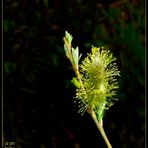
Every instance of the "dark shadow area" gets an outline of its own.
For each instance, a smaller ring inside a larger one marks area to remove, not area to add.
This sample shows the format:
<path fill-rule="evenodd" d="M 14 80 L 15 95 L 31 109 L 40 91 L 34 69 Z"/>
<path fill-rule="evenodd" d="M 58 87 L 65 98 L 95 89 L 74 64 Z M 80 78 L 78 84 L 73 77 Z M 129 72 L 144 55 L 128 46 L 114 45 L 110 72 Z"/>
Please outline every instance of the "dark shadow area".
<path fill-rule="evenodd" d="M 59 0 L 52 1 L 50 0 L 5 0 L 3 8 L 3 30 L 4 34 L 3 39 L 3 92 L 3 143 L 5 148 L 8 142 L 15 142 L 15 148 L 107 148 L 92 119 L 87 113 L 82 116 L 78 113 L 77 105 L 74 103 L 75 89 L 71 82 L 71 80 L 75 75 L 68 60 L 65 56 L 62 37 L 63 38 L 66 30 L 73 35 L 73 47 L 79 46 L 82 56 L 82 60 L 91 50 L 92 45 L 97 46 L 103 46 L 111 50 L 117 59 L 117 63 L 118 67 L 121 72 L 121 76 L 119 79 L 119 89 L 116 97 L 118 100 L 106 113 L 104 117 L 104 128 L 113 148 L 145 148 L 145 67 L 145 2 L 141 0 L 126 1 L 80 0 L 63 1 Z"/>

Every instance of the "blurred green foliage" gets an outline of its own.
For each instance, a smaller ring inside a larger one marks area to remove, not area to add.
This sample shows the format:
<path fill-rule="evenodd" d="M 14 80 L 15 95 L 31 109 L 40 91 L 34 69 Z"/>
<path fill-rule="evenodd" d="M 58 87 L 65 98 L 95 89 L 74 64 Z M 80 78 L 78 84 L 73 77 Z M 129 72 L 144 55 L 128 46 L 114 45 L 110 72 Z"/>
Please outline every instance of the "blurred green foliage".
<path fill-rule="evenodd" d="M 73 71 L 65 57 L 62 38 L 66 30 L 72 34 L 75 38 L 74 45 L 78 45 L 83 57 L 89 52 L 92 45 L 97 46 L 105 46 L 111 50 L 117 58 L 118 67 L 121 72 L 120 87 L 117 97 L 119 100 L 114 105 L 109 112 L 106 112 L 107 115 L 104 121 L 104 127 L 114 148 L 118 147 L 129 148 L 133 147 L 138 148 L 144 147 L 145 143 L 145 2 L 141 0 L 128 1 L 105 1 L 89 0 L 65 1 L 57 0 L 53 1 L 47 0 L 36 0 L 14 1 L 6 0 L 4 4 L 3 36 L 4 46 L 3 52 L 4 74 L 3 82 L 4 88 L 4 97 L 3 101 L 4 117 L 4 143 L 7 141 L 16 141 L 17 148 L 30 147 L 42 148 L 49 147 L 59 147 L 63 148 L 80 147 L 105 147 L 105 145 L 88 115 L 81 117 L 77 114 L 77 105 L 73 104 L 72 98 L 75 94 L 75 90 L 69 79 L 74 76 Z"/>

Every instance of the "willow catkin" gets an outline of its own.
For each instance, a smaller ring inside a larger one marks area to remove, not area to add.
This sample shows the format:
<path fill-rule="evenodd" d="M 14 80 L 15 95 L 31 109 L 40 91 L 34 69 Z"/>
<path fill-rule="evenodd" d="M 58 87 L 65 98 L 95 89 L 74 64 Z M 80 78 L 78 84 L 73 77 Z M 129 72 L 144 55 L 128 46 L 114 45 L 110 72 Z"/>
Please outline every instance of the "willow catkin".
<path fill-rule="evenodd" d="M 101 120 L 103 117 L 104 111 L 110 107 L 113 103 L 112 99 L 113 100 L 116 93 L 116 89 L 118 88 L 118 83 L 116 77 L 117 76 L 119 76 L 119 72 L 115 62 L 116 58 L 114 58 L 112 54 L 109 50 L 101 49 L 96 47 L 92 47 L 92 52 L 84 59 L 80 65 L 80 74 L 83 85 L 84 88 L 77 88 L 76 98 L 80 103 L 79 107 L 80 107 L 79 111 L 82 115 L 88 108 L 94 110 L 97 116 L 98 120 Z"/>

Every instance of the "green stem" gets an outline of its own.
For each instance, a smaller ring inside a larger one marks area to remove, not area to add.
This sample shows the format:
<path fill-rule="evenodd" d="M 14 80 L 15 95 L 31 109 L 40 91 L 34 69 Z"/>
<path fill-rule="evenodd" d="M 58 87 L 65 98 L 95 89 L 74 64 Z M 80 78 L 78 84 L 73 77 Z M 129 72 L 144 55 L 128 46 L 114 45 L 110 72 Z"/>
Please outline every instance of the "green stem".
<path fill-rule="evenodd" d="M 95 111 L 91 111 L 91 113 L 90 113 L 92 118 L 97 126 L 97 127 L 99 130 L 108 148 L 112 148 L 112 147 L 106 135 L 102 124 L 99 122 L 98 121 L 94 112 Z"/>

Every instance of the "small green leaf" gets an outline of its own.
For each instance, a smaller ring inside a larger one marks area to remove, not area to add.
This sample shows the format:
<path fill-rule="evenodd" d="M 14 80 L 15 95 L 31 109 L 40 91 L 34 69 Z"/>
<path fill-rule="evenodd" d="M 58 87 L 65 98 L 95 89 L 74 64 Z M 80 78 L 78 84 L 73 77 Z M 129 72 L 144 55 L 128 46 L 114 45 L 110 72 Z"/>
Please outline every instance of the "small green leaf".
<path fill-rule="evenodd" d="M 76 49 L 72 48 L 72 56 L 74 64 L 78 66 L 79 55 L 78 46 Z"/>
<path fill-rule="evenodd" d="M 80 84 L 76 78 L 77 77 L 72 77 L 74 78 L 70 81 L 78 88 L 80 88 Z"/>
<path fill-rule="evenodd" d="M 68 50 L 69 50 L 65 44 L 64 43 L 64 48 L 67 58 L 69 58 Z"/>
<path fill-rule="evenodd" d="M 95 111 L 97 116 L 98 121 L 101 121 L 104 115 L 106 103 L 105 102 L 99 105 L 97 110 Z"/>
<path fill-rule="evenodd" d="M 71 44 L 73 38 L 72 35 L 70 35 L 66 30 L 65 32 L 65 38 L 68 44 Z"/>

